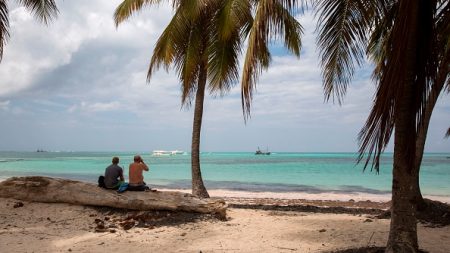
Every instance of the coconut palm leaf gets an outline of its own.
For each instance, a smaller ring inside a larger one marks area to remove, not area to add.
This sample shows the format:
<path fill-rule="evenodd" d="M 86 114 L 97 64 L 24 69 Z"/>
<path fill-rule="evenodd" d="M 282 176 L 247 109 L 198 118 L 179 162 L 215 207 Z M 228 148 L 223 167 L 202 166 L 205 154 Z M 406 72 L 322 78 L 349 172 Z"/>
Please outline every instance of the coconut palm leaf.
<path fill-rule="evenodd" d="M 18 3 L 22 5 L 32 13 L 34 14 L 37 19 L 45 24 L 47 24 L 58 16 L 58 9 L 54 0 L 18 0 Z M 2 60 L 4 47 L 9 36 L 9 26 L 8 7 L 5 0 L 0 0 L 0 61 Z"/>
<path fill-rule="evenodd" d="M 215 26 L 212 26 L 208 51 L 209 58 L 208 61 L 208 69 L 209 89 L 211 93 L 218 93 L 222 95 L 229 91 L 233 84 L 237 83 L 239 79 L 239 56 L 242 50 L 242 36 L 251 24 L 252 19 L 250 3 L 248 1 L 234 0 L 227 0 L 223 1 L 219 1 L 216 7 L 218 11 L 214 15 L 211 22 Z"/>
<path fill-rule="evenodd" d="M 55 18 L 57 17 L 58 13 L 58 9 L 54 0 L 18 0 L 18 2 L 35 15 L 36 18 L 41 21 L 45 24 L 47 24 Z"/>
<path fill-rule="evenodd" d="M 116 8 L 114 15 L 114 21 L 117 27 L 121 23 L 129 18 L 134 14 L 140 11 L 144 7 L 152 5 L 158 5 L 165 0 L 125 0 Z M 198 14 L 201 8 L 207 6 L 208 0 L 166 0 L 168 2 L 172 2 L 172 6 L 174 10 L 180 8 L 189 13 Z"/>
<path fill-rule="evenodd" d="M 251 102 L 256 83 L 260 74 L 269 67 L 271 57 L 268 44 L 272 40 L 278 38 L 282 38 L 286 48 L 292 53 L 298 57 L 300 56 L 301 42 L 300 37 L 303 31 L 302 27 L 292 14 L 292 8 L 296 2 L 269 0 L 261 0 L 257 2 L 254 19 L 249 30 L 247 50 L 243 67 L 243 71 L 241 85 L 241 96 L 244 119 L 247 119 L 250 115 Z"/>
<path fill-rule="evenodd" d="M 385 8 L 385 1 L 381 0 L 377 1 L 331 0 L 318 1 L 317 12 L 319 14 L 318 23 L 318 37 L 317 41 L 321 57 L 323 83 L 325 95 L 325 101 L 331 98 L 336 99 L 340 105 L 347 89 L 347 86 L 351 80 L 355 69 L 355 63 L 359 66 L 364 63 L 365 49 L 367 46 L 367 32 L 374 22 L 374 18 L 378 16 L 377 14 Z"/>
<path fill-rule="evenodd" d="M 3 49 L 6 42 L 9 37 L 9 24 L 8 11 L 8 7 L 5 2 L 6 1 L 0 1 L 0 61 L 1 61 L 3 54 Z"/>
<path fill-rule="evenodd" d="M 116 9 L 114 15 L 114 21 L 116 25 L 117 26 L 124 21 L 131 17 L 135 13 L 140 11 L 144 6 L 151 5 L 156 5 L 160 4 L 163 0 L 124 0 Z"/>
<path fill-rule="evenodd" d="M 173 64 L 179 76 L 182 86 L 182 105 L 189 105 L 195 90 L 195 84 L 198 76 L 199 68 L 199 63 L 201 62 L 202 40 L 202 31 L 201 27 L 196 20 L 191 20 L 187 15 L 186 11 L 182 8 L 178 8 L 174 16 L 157 41 L 150 64 L 146 80 L 150 81 L 153 72 L 163 65 L 166 70 Z"/>
<path fill-rule="evenodd" d="M 189 106 L 194 94 L 193 91 L 195 91 L 201 65 L 202 65 L 204 56 L 205 44 L 203 36 L 204 31 L 203 31 L 201 26 L 199 26 L 197 22 L 190 25 L 189 32 L 186 37 L 185 42 L 179 46 L 179 52 L 176 56 L 174 64 L 179 74 L 179 78 L 182 84 L 182 105 L 187 105 Z"/>

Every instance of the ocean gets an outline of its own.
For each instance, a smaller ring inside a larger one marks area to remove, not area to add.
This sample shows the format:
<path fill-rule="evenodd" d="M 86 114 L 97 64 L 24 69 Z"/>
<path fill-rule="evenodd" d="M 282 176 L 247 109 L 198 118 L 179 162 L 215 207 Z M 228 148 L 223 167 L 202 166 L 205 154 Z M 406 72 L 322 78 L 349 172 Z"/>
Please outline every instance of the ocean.
<path fill-rule="evenodd" d="M 201 157 L 201 168 L 204 182 L 208 190 L 224 190 L 254 192 L 292 192 L 310 194 L 328 193 L 341 194 L 356 193 L 379 194 L 390 194 L 392 179 L 392 153 L 383 155 L 379 174 L 369 168 L 364 171 L 362 164 L 356 164 L 357 154 L 351 153 L 273 153 L 269 155 L 257 155 L 253 153 L 237 152 L 202 152 Z M 135 153 L 125 152 L 0 152 L 0 180 L 15 176 L 28 176 L 35 175 L 57 177 L 92 182 L 97 182 L 98 177 L 110 163 L 113 156 L 120 156 L 120 164 L 124 169 L 126 179 L 128 174 L 128 165 L 132 160 Z M 146 181 L 151 187 L 169 189 L 191 189 L 190 155 L 154 156 L 150 154 L 141 154 L 145 161 L 150 167 L 150 171 L 144 175 Z M 429 153 L 424 155 L 420 177 L 422 194 L 427 195 L 450 197 L 450 153 Z"/>

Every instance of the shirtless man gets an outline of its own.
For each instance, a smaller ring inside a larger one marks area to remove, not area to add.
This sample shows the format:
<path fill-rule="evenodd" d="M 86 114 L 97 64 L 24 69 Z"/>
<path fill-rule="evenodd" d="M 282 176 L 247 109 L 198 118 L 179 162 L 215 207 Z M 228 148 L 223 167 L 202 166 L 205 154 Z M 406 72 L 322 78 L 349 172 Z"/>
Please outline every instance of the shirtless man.
<path fill-rule="evenodd" d="M 128 190 L 143 191 L 149 188 L 144 181 L 143 175 L 143 171 L 149 171 L 149 168 L 144 162 L 140 155 L 135 155 L 134 158 L 134 162 L 129 165 L 129 185 Z"/>

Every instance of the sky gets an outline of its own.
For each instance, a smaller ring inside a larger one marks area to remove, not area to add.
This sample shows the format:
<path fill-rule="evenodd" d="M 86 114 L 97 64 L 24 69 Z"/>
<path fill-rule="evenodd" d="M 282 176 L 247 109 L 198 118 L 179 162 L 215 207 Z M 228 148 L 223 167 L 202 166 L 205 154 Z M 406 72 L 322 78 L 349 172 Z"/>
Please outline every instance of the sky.
<path fill-rule="evenodd" d="M 120 0 L 80 0 L 76 1 L 56 1 L 60 10 L 59 17 L 47 27 L 39 22 L 26 10 L 9 0 L 10 28 L 11 36 L 4 50 L 3 60 L 0 64 L 0 151 L 32 151 L 39 149 L 54 151 L 135 151 L 146 153 L 157 149 L 190 151 L 193 108 L 181 108 L 180 86 L 175 72 L 162 69 L 155 73 L 150 83 L 146 83 L 146 73 L 155 42 L 169 21 L 173 13 L 167 4 L 146 8 L 116 29 L 112 16 Z M 255 151 L 257 147 L 275 152 L 358 152 L 357 136 L 369 113 L 376 87 L 370 77 L 372 69 L 369 63 L 357 70 L 342 105 L 324 100 L 318 53 L 315 44 L 316 37 L 314 16 L 309 12 L 298 17 L 305 30 L 302 40 L 303 46 L 300 59 L 287 54 L 276 42 L 272 46 L 272 62 L 268 71 L 263 72 L 258 82 L 250 119 L 246 124 L 242 114 L 239 83 L 228 93 L 222 97 L 207 95 L 205 99 L 201 143 L 201 151 Z M 426 147 L 426 152 L 450 152 L 450 139 L 444 139 L 444 135 L 450 124 L 450 103 L 448 95 L 441 95 L 432 117 Z M 386 151 L 392 151 L 392 140 Z"/>

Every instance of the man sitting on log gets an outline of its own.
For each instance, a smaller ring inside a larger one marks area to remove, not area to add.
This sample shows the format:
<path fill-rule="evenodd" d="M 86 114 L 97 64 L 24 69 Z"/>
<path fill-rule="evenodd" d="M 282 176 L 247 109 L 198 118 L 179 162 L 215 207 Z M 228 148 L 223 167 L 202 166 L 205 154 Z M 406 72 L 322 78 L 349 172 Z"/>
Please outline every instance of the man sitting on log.
<path fill-rule="evenodd" d="M 119 161 L 119 157 L 113 157 L 112 160 L 112 164 L 105 169 L 105 173 L 104 182 L 106 188 L 111 189 L 118 189 L 121 184 L 124 183 L 123 169 L 119 166 L 118 165 Z"/>
<path fill-rule="evenodd" d="M 128 190 L 133 191 L 141 191 L 150 190 L 149 188 L 144 181 L 143 175 L 143 171 L 149 171 L 148 167 L 144 162 L 140 155 L 135 155 L 134 158 L 134 162 L 129 165 L 129 183 Z"/>

